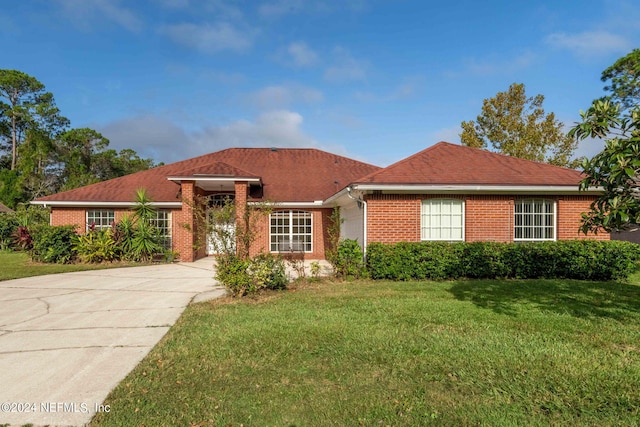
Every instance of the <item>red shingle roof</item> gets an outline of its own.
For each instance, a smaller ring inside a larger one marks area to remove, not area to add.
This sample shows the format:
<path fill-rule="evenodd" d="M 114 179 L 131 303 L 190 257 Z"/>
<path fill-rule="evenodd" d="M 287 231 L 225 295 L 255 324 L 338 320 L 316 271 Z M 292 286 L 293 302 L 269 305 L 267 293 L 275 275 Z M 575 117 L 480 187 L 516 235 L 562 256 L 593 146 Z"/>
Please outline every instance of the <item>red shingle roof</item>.
<path fill-rule="evenodd" d="M 378 184 L 488 185 L 563 186 L 577 186 L 582 178 L 581 173 L 575 170 L 503 155 L 479 149 L 443 142 L 439 142 L 429 148 L 358 180 L 357 183 Z"/>
<path fill-rule="evenodd" d="M 179 185 L 167 179 L 168 176 L 199 175 L 197 174 L 250 177 L 260 177 L 263 184 L 263 198 L 270 201 L 281 202 L 309 202 L 325 199 L 357 179 L 380 169 L 379 167 L 315 149 L 289 149 L 231 148 L 125 176 L 36 199 L 40 202 L 62 201 L 85 202 L 132 202 L 136 189 L 144 187 L 151 199 L 157 202 L 179 202 Z"/>

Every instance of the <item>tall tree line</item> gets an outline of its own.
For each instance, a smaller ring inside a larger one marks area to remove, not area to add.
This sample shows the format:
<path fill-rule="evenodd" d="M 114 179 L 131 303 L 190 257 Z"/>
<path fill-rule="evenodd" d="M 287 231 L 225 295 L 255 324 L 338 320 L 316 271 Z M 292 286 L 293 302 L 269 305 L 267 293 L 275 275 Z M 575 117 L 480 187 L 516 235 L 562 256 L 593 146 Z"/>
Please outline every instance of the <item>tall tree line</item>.
<path fill-rule="evenodd" d="M 143 159 L 132 149 L 124 149 L 119 152 L 108 148 L 109 140 L 95 130 L 88 128 L 70 128 L 70 120 L 62 115 L 51 92 L 46 91 L 45 85 L 32 76 L 17 70 L 1 69 L 0 74 L 0 202 L 10 207 L 53 193 L 121 176 L 156 166 L 152 159 Z"/>

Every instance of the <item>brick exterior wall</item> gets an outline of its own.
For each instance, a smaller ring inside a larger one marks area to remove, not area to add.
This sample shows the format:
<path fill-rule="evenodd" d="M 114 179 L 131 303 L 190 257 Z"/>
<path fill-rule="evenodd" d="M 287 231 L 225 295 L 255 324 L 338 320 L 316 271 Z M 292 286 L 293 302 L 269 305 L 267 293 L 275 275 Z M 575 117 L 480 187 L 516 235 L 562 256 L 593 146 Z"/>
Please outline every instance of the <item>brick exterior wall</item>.
<path fill-rule="evenodd" d="M 609 233 L 604 233 L 584 235 L 578 231 L 581 221 L 581 214 L 589 209 L 589 205 L 596 198 L 592 196 L 545 196 L 459 195 L 376 194 L 364 196 L 367 203 L 367 219 L 368 225 L 367 242 L 393 243 L 403 241 L 420 241 L 420 222 L 421 200 L 432 198 L 453 198 L 465 200 L 465 241 L 487 241 L 512 242 L 514 238 L 514 200 L 521 198 L 544 198 L 556 201 L 556 235 L 558 240 L 583 239 L 609 240 Z"/>
<path fill-rule="evenodd" d="M 558 212 L 563 212 L 562 216 L 558 214 L 558 229 L 557 236 L 558 240 L 583 239 L 610 240 L 610 233 L 605 232 L 601 232 L 596 235 L 590 234 L 586 236 L 577 230 L 581 223 L 581 214 L 588 211 L 591 203 L 595 200 L 595 197 L 585 196 L 564 196 L 557 198 L 557 208 Z"/>
<path fill-rule="evenodd" d="M 325 259 L 325 251 L 329 244 L 329 240 L 327 232 L 330 221 L 332 209 L 301 209 L 277 209 L 273 211 L 282 211 L 297 210 L 312 213 L 312 252 L 305 254 L 305 259 L 310 260 L 321 260 Z M 256 223 L 257 235 L 250 252 L 252 257 L 262 252 L 270 252 L 270 220 L 269 215 L 262 214 Z"/>

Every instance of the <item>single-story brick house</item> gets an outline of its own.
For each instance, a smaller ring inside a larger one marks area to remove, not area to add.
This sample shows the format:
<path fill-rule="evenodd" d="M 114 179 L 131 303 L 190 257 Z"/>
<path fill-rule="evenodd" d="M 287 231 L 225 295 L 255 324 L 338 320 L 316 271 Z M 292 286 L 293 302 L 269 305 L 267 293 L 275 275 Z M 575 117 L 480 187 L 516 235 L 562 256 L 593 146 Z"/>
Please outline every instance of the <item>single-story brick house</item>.
<path fill-rule="evenodd" d="M 158 210 L 157 224 L 163 231 L 169 246 L 186 262 L 211 254 L 212 248 L 196 243 L 205 240 L 204 230 L 198 230 L 194 206 L 205 197 L 211 206 L 223 197 L 233 197 L 240 210 L 248 202 L 273 202 L 273 211 L 264 217 L 251 252 L 283 252 L 291 248 L 305 252 L 306 259 L 324 259 L 330 216 L 336 206 L 342 212 L 341 237 L 358 240 L 363 247 L 372 242 L 387 242 L 433 240 L 460 241 L 533 241 L 579 239 L 609 239 L 608 232 L 585 236 L 578 232 L 582 214 L 598 194 L 596 190 L 578 191 L 581 173 L 575 170 L 553 166 L 444 142 L 440 143 L 385 168 L 314 149 L 238 148 L 228 149 L 37 199 L 32 203 L 50 207 L 52 225 L 74 224 L 80 232 L 93 224 L 97 227 L 107 227 L 120 218 L 132 207 L 136 188 L 145 188 Z"/>

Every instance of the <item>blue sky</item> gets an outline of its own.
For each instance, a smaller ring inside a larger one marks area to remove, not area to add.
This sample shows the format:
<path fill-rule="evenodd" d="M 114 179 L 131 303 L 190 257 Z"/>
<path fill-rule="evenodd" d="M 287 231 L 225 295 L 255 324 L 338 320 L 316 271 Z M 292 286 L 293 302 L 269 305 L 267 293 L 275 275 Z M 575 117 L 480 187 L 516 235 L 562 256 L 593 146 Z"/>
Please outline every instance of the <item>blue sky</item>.
<path fill-rule="evenodd" d="M 385 166 L 443 140 L 459 143 L 460 121 L 476 119 L 484 99 L 506 90 L 512 82 L 524 83 L 529 96 L 544 94 L 546 112 L 553 112 L 569 128 L 593 99 L 603 95 L 601 71 L 640 44 L 640 4 L 631 0 L 525 1 L 329 0 L 23 0 L 0 10 L 0 35 L 3 47 L 2 68 L 19 69 L 39 79 L 55 96 L 58 105 L 73 127 L 92 127 L 111 140 L 111 148 L 135 148 L 142 156 L 170 162 L 229 147 L 314 147 Z M 598 141 L 581 144 L 577 155 L 594 155 L 600 148 Z"/>

